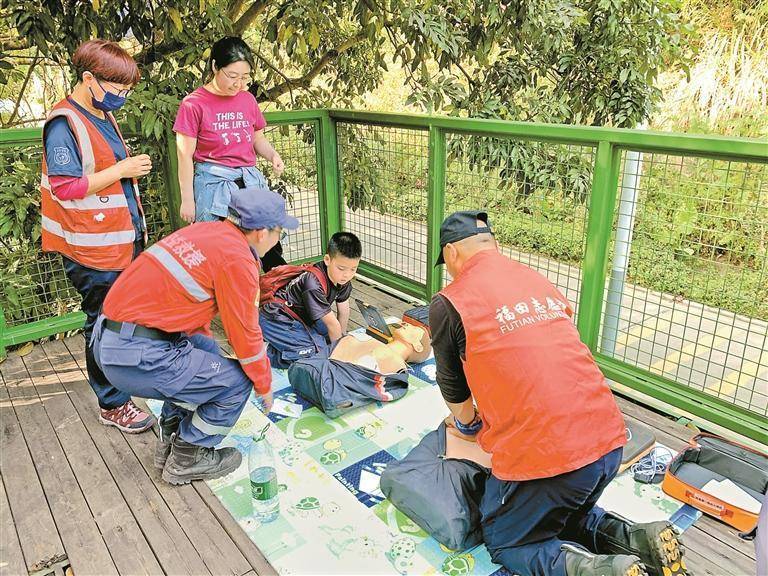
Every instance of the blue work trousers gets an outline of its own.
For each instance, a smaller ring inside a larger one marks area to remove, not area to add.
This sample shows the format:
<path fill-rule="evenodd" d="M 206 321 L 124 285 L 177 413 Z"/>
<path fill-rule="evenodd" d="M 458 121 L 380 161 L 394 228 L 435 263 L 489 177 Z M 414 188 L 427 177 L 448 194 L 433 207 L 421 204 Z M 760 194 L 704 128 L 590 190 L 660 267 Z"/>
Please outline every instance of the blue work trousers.
<path fill-rule="evenodd" d="M 617 473 L 622 457 L 622 448 L 617 448 L 593 463 L 571 472 L 553 477 L 526 481 L 504 481 L 492 476 L 488 480 L 481 505 L 483 538 L 494 562 L 501 564 L 512 573 L 522 576 L 566 576 L 565 563 L 565 552 L 561 551 L 561 545 L 565 542 L 579 545 L 595 553 L 595 531 L 606 511 L 595 505 L 603 491 Z"/>
<path fill-rule="evenodd" d="M 293 318 L 274 304 L 267 304 L 260 310 L 259 322 L 264 338 L 268 342 L 267 353 L 273 368 L 287 369 L 295 360 L 309 358 L 327 350 L 329 346 L 327 328 L 321 320 L 309 326 Z"/>
<path fill-rule="evenodd" d="M 134 335 L 135 324 L 123 323 L 120 333 L 104 328 L 102 315 L 96 324 L 93 343 L 95 360 L 115 387 L 133 396 L 163 400 L 162 419 L 180 416 L 179 435 L 184 441 L 201 446 L 212 447 L 220 443 L 236 422 L 249 398 L 253 386 L 238 361 L 220 356 L 220 349 L 214 340 L 205 336 L 180 334 L 169 340 L 157 340 Z"/>
<path fill-rule="evenodd" d="M 105 376 L 94 360 L 92 350 L 89 344 L 94 325 L 99 315 L 108 291 L 119 276 L 120 271 L 102 271 L 86 267 L 62 255 L 63 266 L 66 274 L 71 283 L 82 297 L 81 307 L 86 316 L 84 328 L 86 366 L 89 383 L 97 397 L 99 406 L 103 409 L 108 410 L 121 406 L 130 400 L 130 396 L 114 387 Z M 134 260 L 141 251 L 143 242 L 137 242 L 134 246 Z"/>

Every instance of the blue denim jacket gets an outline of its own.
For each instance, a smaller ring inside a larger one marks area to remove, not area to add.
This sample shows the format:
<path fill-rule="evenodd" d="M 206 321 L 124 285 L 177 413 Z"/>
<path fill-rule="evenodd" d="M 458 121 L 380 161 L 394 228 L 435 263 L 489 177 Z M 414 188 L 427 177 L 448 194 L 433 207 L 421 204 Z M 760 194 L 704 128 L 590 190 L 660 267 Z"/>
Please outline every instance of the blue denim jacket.
<path fill-rule="evenodd" d="M 227 216 L 229 203 L 232 192 L 238 190 L 235 179 L 242 178 L 246 187 L 258 186 L 263 188 L 268 186 L 266 179 L 259 169 L 250 166 L 234 168 L 209 162 L 200 162 L 195 163 L 193 187 L 195 202 L 195 222 L 214 221 Z"/>

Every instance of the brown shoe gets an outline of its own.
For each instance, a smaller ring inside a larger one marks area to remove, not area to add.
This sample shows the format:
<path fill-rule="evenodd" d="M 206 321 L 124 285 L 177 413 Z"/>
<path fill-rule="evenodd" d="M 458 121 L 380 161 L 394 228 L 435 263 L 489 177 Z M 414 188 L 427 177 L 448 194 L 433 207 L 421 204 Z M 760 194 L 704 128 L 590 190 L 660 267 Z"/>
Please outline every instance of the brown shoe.
<path fill-rule="evenodd" d="M 149 429 L 155 424 L 156 420 L 154 416 L 145 412 L 139 408 L 130 400 L 123 405 L 113 409 L 100 409 L 100 420 L 102 424 L 109 426 L 114 426 L 126 433 L 138 433 L 143 432 Z"/>

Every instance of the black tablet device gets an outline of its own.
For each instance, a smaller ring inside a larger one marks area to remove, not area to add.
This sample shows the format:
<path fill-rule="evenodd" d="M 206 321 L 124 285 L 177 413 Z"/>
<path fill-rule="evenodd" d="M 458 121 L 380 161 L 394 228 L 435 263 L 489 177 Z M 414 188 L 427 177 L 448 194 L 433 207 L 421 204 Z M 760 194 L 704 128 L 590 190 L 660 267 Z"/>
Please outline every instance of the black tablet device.
<path fill-rule="evenodd" d="M 367 325 L 366 332 L 371 336 L 383 342 L 387 343 L 392 341 L 393 336 L 389 327 L 381 314 L 377 308 L 364 302 L 359 299 L 354 299 Z"/>

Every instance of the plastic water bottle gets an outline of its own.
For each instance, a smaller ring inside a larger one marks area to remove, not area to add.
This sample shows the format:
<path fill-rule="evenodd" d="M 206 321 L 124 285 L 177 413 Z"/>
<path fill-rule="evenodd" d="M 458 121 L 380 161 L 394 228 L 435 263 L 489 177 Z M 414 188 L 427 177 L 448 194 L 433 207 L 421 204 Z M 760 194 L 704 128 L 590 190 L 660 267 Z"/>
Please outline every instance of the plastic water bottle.
<path fill-rule="evenodd" d="M 265 437 L 269 424 L 258 434 L 253 436 L 253 441 L 249 451 L 248 462 L 254 515 L 261 523 L 267 523 L 275 520 L 279 514 L 279 492 L 275 464 L 274 453 L 271 446 Z"/>

